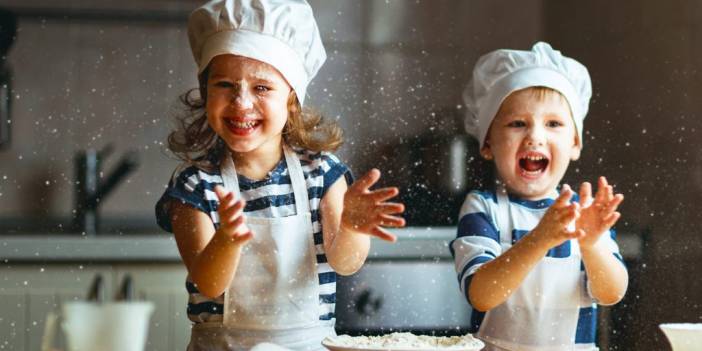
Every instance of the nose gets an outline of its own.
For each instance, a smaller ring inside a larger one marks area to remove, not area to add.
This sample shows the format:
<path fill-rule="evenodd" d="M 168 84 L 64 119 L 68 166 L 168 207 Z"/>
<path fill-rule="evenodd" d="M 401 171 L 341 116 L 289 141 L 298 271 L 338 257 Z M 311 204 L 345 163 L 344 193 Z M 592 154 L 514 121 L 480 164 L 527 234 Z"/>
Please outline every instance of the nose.
<path fill-rule="evenodd" d="M 237 89 L 232 96 L 232 103 L 236 108 L 244 110 L 251 109 L 253 106 L 253 98 L 247 89 Z"/>
<path fill-rule="evenodd" d="M 545 132 L 543 128 L 536 126 L 535 127 L 529 128 L 527 136 L 525 139 L 527 146 L 543 146 L 545 142 Z"/>

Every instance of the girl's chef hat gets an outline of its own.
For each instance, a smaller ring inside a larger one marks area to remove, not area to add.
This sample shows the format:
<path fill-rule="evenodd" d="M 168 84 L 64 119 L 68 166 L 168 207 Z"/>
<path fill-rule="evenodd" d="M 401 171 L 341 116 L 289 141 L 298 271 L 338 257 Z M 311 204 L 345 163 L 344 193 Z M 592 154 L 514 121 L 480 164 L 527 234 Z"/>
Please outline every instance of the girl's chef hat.
<path fill-rule="evenodd" d="M 573 59 L 563 56 L 548 44 L 543 42 L 537 42 L 530 51 L 500 49 L 489 53 L 479 59 L 473 71 L 473 76 L 463 94 L 463 99 L 468 111 L 465 118 L 465 127 L 468 133 L 477 138 L 482 148 L 491 123 L 504 99 L 513 92 L 530 87 L 541 86 L 553 89 L 559 92 L 565 97 L 569 104 L 581 145 L 583 120 L 586 116 L 591 95 L 591 81 L 586 67 Z"/>
<path fill-rule="evenodd" d="M 301 104 L 304 100 L 307 86 L 327 58 L 310 5 L 304 0 L 214 0 L 191 12 L 188 25 L 188 34 L 192 52 L 198 67 L 198 73 L 202 73 L 213 57 L 223 54 L 231 54 L 244 56 L 267 63 L 276 68 L 294 89 Z"/>

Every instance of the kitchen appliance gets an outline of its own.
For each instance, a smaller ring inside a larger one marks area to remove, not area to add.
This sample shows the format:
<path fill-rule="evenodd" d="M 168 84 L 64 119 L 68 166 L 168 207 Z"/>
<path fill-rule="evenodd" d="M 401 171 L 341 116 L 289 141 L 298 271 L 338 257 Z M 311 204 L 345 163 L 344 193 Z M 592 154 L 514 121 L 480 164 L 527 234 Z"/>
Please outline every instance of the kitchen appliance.
<path fill-rule="evenodd" d="M 375 162 L 383 165 L 384 172 L 383 177 L 384 184 L 396 186 L 400 189 L 399 200 L 408 205 L 403 215 L 409 226 L 436 226 L 457 225 L 459 211 L 467 193 L 473 189 L 484 188 L 493 178 L 493 167 L 491 163 L 482 159 L 479 154 L 478 142 L 464 132 L 462 125 L 462 113 L 453 107 L 429 113 L 430 125 L 425 132 L 416 136 L 400 138 L 388 142 L 379 149 L 382 160 Z"/>
<path fill-rule="evenodd" d="M 464 335 L 470 327 L 470 307 L 460 292 L 452 258 L 448 249 L 448 242 L 455 237 L 455 227 L 429 227 L 425 228 L 409 228 L 392 231 L 399 236 L 395 244 L 373 239 L 368 259 L 361 270 L 354 275 L 338 278 L 337 285 L 336 316 L 336 326 L 338 334 L 363 335 L 378 335 L 398 331 L 409 331 L 417 334 L 438 335 Z"/>
<path fill-rule="evenodd" d="M 669 324 L 662 324 L 659 326 L 666 336 L 671 345 L 673 351 L 691 351 L 700 350 L 702 347 L 702 323 L 673 323 Z"/>
<path fill-rule="evenodd" d="M 15 14 L 8 10 L 0 8 L 0 149 L 9 145 L 10 139 L 11 117 L 11 90 L 12 72 L 7 61 L 8 52 L 15 40 L 17 32 L 17 19 Z"/>

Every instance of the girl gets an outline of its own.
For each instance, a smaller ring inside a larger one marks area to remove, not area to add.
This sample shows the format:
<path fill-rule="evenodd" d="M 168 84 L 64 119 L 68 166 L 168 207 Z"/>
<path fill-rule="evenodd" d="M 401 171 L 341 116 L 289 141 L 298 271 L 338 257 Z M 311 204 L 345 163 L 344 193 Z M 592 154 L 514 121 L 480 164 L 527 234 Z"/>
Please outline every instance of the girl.
<path fill-rule="evenodd" d="M 187 93 L 182 99 L 193 111 L 193 118 L 181 120 L 181 128 L 169 137 L 169 147 L 189 165 L 172 180 L 156 207 L 160 226 L 174 233 L 180 253 L 189 273 L 186 285 L 189 293 L 188 316 L 194 323 L 189 350 L 246 350 L 262 342 L 271 342 L 291 349 L 320 349 L 322 338 L 334 334 L 335 272 L 343 275 L 352 274 L 362 266 L 368 254 L 371 235 L 390 241 L 396 238 L 382 227 L 402 227 L 405 221 L 396 215 L 404 211 L 403 204 L 386 202 L 398 194 L 397 188 L 368 189 L 379 180 L 380 172 L 374 169 L 349 186 L 351 176 L 346 166 L 330 153 L 341 144 L 341 133 L 338 128 L 301 109 L 307 85 L 326 58 L 310 6 L 302 0 L 219 0 L 210 2 L 193 12 L 189 20 L 189 40 L 198 69 L 201 101 Z"/>

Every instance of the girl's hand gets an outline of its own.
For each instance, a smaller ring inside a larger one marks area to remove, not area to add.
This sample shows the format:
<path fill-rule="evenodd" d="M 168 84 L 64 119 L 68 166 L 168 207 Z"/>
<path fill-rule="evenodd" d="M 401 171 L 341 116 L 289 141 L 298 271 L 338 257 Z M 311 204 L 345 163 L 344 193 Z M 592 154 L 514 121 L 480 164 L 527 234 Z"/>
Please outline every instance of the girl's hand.
<path fill-rule="evenodd" d="M 384 202 L 400 194 L 396 187 L 384 188 L 373 190 L 368 189 L 380 179 L 380 170 L 372 169 L 349 187 L 344 196 L 344 204 L 341 219 L 341 229 L 348 232 L 372 235 L 384 240 L 394 242 L 396 237 L 381 227 L 401 227 L 405 225 L 404 218 L 392 215 L 404 212 L 404 205 L 400 203 Z"/>
<path fill-rule="evenodd" d="M 583 235 L 582 230 L 569 228 L 573 222 L 579 218 L 579 203 L 571 203 L 571 199 L 574 193 L 568 185 L 564 185 L 559 196 L 548 210 L 537 226 L 534 229 L 531 234 L 548 249 L 558 246 L 567 240 L 579 238 Z"/>
<path fill-rule="evenodd" d="M 576 227 L 584 232 L 584 236 L 579 239 L 579 243 L 582 248 L 588 248 L 594 246 L 598 239 L 614 225 L 620 217 L 620 213 L 616 211 L 618 206 L 623 200 L 623 194 L 618 194 L 614 195 L 612 186 L 609 185 L 605 177 L 600 177 L 598 181 L 598 189 L 594 199 L 592 197 L 591 185 L 587 181 L 582 184 L 580 190 L 580 196 L 581 216 L 576 222 Z"/>
<path fill-rule="evenodd" d="M 226 191 L 222 186 L 216 185 L 214 190 L 220 202 L 218 208 L 218 212 L 220 219 L 220 226 L 216 234 L 223 235 L 236 244 L 243 244 L 252 238 L 253 234 L 245 224 L 245 215 L 242 213 L 246 202 L 242 199 L 234 199 L 234 192 Z"/>

